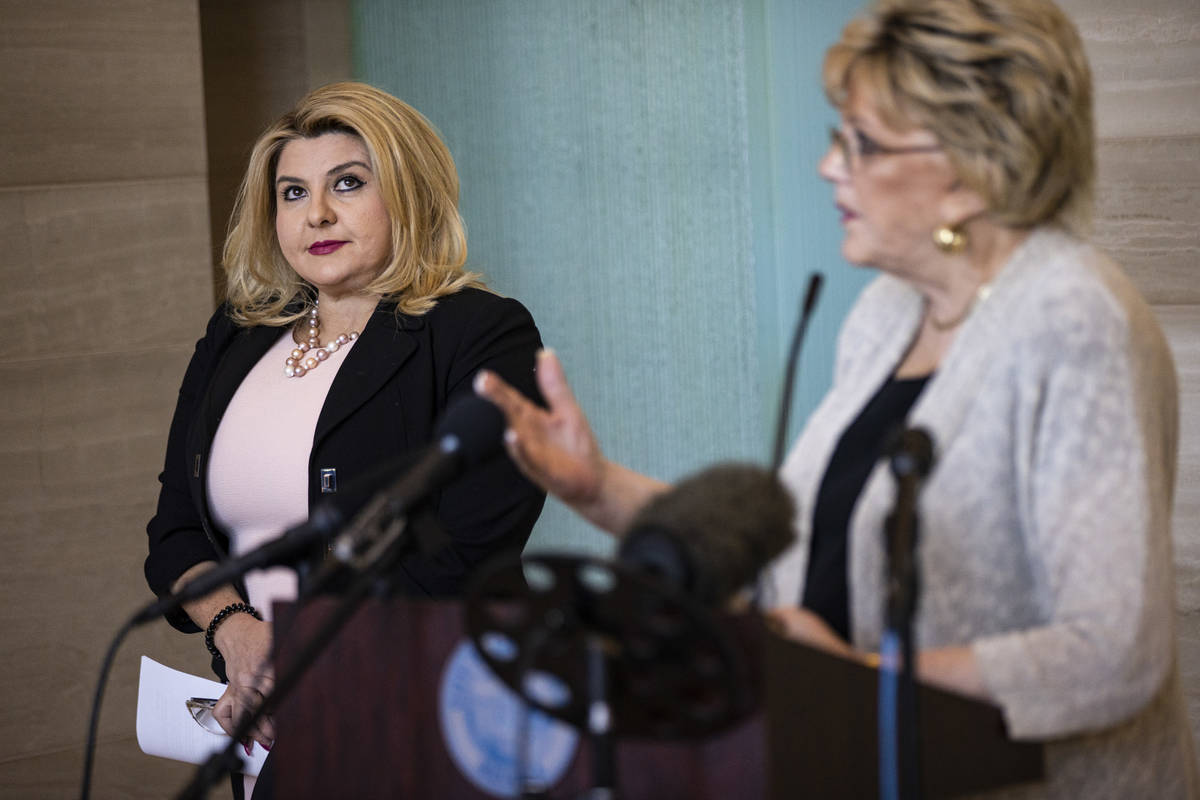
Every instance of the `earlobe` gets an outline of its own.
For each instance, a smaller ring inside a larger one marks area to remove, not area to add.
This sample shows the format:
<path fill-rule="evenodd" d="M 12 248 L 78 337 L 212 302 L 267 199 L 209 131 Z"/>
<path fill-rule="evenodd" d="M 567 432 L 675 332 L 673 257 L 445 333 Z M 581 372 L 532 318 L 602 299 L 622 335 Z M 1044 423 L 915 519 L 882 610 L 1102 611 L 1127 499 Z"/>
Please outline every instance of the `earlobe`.
<path fill-rule="evenodd" d="M 940 217 L 943 227 L 955 229 L 960 229 L 972 219 L 986 212 L 988 207 L 984 199 L 980 193 L 964 184 L 960 179 L 955 179 L 954 183 L 948 189 L 946 194 L 939 203 Z"/>

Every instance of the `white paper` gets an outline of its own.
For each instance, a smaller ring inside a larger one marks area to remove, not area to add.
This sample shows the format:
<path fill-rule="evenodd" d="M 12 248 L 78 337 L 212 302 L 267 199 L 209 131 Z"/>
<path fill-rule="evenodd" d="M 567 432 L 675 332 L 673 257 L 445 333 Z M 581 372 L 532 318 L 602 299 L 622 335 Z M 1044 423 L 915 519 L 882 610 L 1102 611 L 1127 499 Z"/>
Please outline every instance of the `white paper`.
<path fill-rule="evenodd" d="M 139 747 L 145 754 L 196 764 L 202 763 L 213 753 L 227 747 L 230 736 L 210 732 L 197 723 L 186 706 L 187 699 L 193 697 L 219 698 L 226 687 L 222 683 L 169 668 L 143 655 L 141 661 L 136 718 L 136 730 Z M 244 762 L 243 773 L 258 776 L 267 754 L 261 745 L 255 744 L 249 757 L 239 748 L 237 754 Z"/>

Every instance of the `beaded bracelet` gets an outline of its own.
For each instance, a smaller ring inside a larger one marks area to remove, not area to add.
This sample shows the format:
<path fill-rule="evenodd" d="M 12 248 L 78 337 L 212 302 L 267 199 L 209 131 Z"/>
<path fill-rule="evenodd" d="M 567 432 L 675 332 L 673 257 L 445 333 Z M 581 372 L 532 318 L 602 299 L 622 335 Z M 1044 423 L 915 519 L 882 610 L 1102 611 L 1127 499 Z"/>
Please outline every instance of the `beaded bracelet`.
<path fill-rule="evenodd" d="M 237 602 L 226 606 L 216 614 L 208 626 L 205 635 L 205 646 L 214 657 L 223 660 L 223 656 L 215 645 L 214 638 L 217 627 L 226 619 L 236 613 L 248 613 L 261 622 L 262 617 L 254 607 L 244 602 Z"/>

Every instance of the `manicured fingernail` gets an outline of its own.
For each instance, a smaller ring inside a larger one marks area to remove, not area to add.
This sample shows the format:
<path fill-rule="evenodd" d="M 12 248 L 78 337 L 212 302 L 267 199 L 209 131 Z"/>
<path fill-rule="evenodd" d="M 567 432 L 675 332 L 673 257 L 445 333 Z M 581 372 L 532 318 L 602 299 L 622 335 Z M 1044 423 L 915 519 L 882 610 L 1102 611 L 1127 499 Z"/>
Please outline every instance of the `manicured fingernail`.
<path fill-rule="evenodd" d="M 487 377 L 487 372 L 481 369 L 475 376 L 473 382 L 473 388 L 476 393 L 481 393 L 486 389 Z"/>
<path fill-rule="evenodd" d="M 507 444 L 511 445 L 515 445 L 518 440 L 517 432 L 511 428 L 507 428 L 504 433 L 504 439 Z"/>
<path fill-rule="evenodd" d="M 548 357 L 555 354 L 555 350 L 550 347 L 544 347 L 538 351 L 537 356 L 540 360 L 540 358 Z"/>

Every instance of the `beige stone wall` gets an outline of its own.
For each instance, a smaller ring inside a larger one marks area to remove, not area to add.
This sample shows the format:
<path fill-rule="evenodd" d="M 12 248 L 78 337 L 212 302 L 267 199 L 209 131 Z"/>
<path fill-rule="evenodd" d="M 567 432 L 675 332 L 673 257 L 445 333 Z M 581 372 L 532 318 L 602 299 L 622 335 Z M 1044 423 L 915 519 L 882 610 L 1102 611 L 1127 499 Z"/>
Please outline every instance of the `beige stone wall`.
<path fill-rule="evenodd" d="M 1180 653 L 1193 728 L 1200 740 L 1200 4 L 1193 0 L 1059 0 L 1081 31 L 1094 71 L 1099 141 L 1099 181 L 1095 239 L 1121 262 L 1153 306 L 1170 341 L 1181 383 L 1181 433 L 1174 527 Z"/>
<path fill-rule="evenodd" d="M 11 343 L 0 356 L 0 569 L 0 672 L 6 677 L 0 703 L 0 796 L 64 798 L 77 792 L 86 722 L 101 656 L 121 621 L 148 598 L 141 572 L 145 522 L 153 503 L 165 432 L 182 368 L 212 306 L 198 15 L 194 2 L 134 0 L 18 2 L 0 2 L 0 75 L 4 75 L 0 117 L 0 269 L 4 290 L 0 321 Z M 198 670 L 204 661 L 162 625 L 141 629 L 121 650 L 102 715 L 97 780 L 104 797 L 161 796 L 185 776 L 171 763 L 142 756 L 132 738 L 137 661 L 142 652 L 156 652 Z"/>
<path fill-rule="evenodd" d="M 201 40 L 204 68 L 204 100 L 206 120 L 211 233 L 215 263 L 219 263 L 228 220 L 252 144 L 264 128 L 293 105 L 309 89 L 332 81 L 350 79 L 349 0 L 257 0 L 253 4 L 240 0 L 200 0 Z"/>
<path fill-rule="evenodd" d="M 78 792 L 86 723 L 102 655 L 122 620 L 150 599 L 140 567 L 145 553 L 144 525 L 153 511 L 166 434 L 182 371 L 214 305 L 210 252 L 209 173 L 241 173 L 240 155 L 262 126 L 313 84 L 349 73 L 347 3 L 343 0 L 273 0 L 251 3 L 180 0 L 0 0 L 0 275 L 4 284 L 0 321 L 9 343 L 0 356 L 0 612 L 0 797 L 72 797 Z M 159 623 L 138 630 L 121 648 L 103 706 L 93 797 L 158 798 L 175 795 L 191 774 L 191 768 L 140 754 L 133 736 L 137 665 L 142 653 L 205 675 L 209 666 L 202 642 Z M 202 51 L 202 23 L 219 38 L 247 30 L 238 52 Z M 215 156 L 206 158 L 206 123 L 220 126 Z M 213 227 L 222 236 L 230 198 L 221 195 Z"/>

